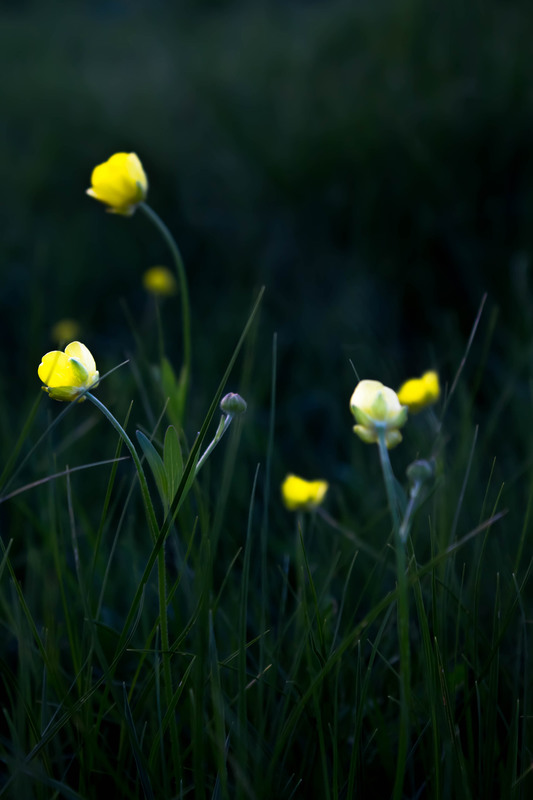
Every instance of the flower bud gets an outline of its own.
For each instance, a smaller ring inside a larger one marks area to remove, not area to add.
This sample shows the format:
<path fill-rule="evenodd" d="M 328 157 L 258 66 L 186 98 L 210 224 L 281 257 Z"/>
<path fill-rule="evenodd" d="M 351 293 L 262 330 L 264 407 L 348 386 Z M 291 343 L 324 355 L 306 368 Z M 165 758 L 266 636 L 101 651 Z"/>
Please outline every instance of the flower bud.
<path fill-rule="evenodd" d="M 238 393 L 229 393 L 223 397 L 220 403 L 220 408 L 223 413 L 234 416 L 245 413 L 247 409 L 247 403 Z"/>
<path fill-rule="evenodd" d="M 91 177 L 91 186 L 86 193 L 101 202 L 107 205 L 110 212 L 128 216 L 133 214 L 138 204 L 146 199 L 148 188 L 148 180 L 138 156 L 134 153 L 125 153 L 121 152 L 113 155 L 105 162 L 94 168 Z"/>
<path fill-rule="evenodd" d="M 399 430 L 405 423 L 407 419 L 407 408 L 402 406 L 396 393 L 378 381 L 370 380 L 362 380 L 357 384 L 350 401 L 350 407 L 357 423 L 354 427 L 354 432 L 366 443 L 372 444 L 378 442 L 378 432 L 383 431 L 387 448 L 391 449 L 401 442 L 402 436 Z"/>
<path fill-rule="evenodd" d="M 38 376 L 45 385 L 41 387 L 54 399 L 60 401 L 75 401 L 86 389 L 97 387 L 99 378 L 94 358 L 86 346 L 76 341 L 67 345 L 64 352 L 58 351 L 52 351 L 45 354 L 38 368 Z M 82 397 L 80 401 L 86 399 Z"/>
<path fill-rule="evenodd" d="M 409 465 L 406 470 L 407 477 L 412 484 L 418 483 L 423 484 L 427 482 L 433 478 L 435 474 L 435 467 L 434 462 L 430 462 L 426 460 L 416 460 Z"/>

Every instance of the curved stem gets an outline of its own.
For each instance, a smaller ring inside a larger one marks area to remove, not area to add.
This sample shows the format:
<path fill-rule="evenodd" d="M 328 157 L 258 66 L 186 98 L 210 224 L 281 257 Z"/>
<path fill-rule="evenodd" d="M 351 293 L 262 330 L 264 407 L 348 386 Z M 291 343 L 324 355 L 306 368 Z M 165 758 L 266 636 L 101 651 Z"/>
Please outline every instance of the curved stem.
<path fill-rule="evenodd" d="M 169 230 L 156 212 L 148 205 L 144 201 L 138 205 L 159 231 L 165 240 L 172 254 L 177 274 L 180 287 L 182 314 L 183 346 L 183 364 L 186 386 L 187 389 L 189 383 L 191 368 L 191 344 L 190 321 L 190 308 L 187 278 L 183 260 L 177 244 Z"/>
<path fill-rule="evenodd" d="M 400 662 L 400 721 L 396 772 L 393 795 L 393 800 L 400 800 L 403 789 L 409 740 L 409 715 L 408 702 L 410 691 L 410 657 L 408 590 L 406 570 L 406 560 L 405 543 L 400 535 L 401 520 L 397 502 L 394 481 L 394 477 L 386 444 L 384 431 L 378 431 L 378 444 L 381 466 L 387 493 L 388 501 L 393 523 L 397 571 L 398 603 L 397 612 Z"/>
<path fill-rule="evenodd" d="M 143 468 L 134 445 L 124 429 L 105 405 L 88 391 L 84 396 L 93 403 L 104 415 L 115 429 L 126 445 L 131 455 L 137 472 L 146 513 L 151 535 L 154 542 L 158 539 L 159 528 Z"/>
<path fill-rule="evenodd" d="M 217 430 L 213 439 L 197 462 L 195 470 L 195 475 L 197 475 L 209 456 L 215 448 L 230 425 L 233 418 L 233 414 L 228 414 L 221 417 Z"/>

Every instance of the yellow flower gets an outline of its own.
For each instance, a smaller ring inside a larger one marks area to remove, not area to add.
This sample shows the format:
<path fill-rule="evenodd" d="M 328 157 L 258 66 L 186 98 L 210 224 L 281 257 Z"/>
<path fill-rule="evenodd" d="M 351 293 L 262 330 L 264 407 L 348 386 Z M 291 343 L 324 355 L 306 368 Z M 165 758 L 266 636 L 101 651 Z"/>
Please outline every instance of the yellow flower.
<path fill-rule="evenodd" d="M 68 318 L 64 318 L 54 324 L 51 330 L 52 339 L 60 345 L 62 345 L 69 341 L 73 340 L 80 333 L 80 325 L 76 320 Z"/>
<path fill-rule="evenodd" d="M 108 211 L 128 216 L 134 212 L 138 204 L 146 199 L 148 187 L 148 181 L 138 156 L 134 153 L 116 153 L 105 162 L 94 168 L 91 177 L 91 188 L 86 190 L 87 194 L 109 206 Z"/>
<path fill-rule="evenodd" d="M 283 501 L 287 509 L 292 511 L 301 510 L 307 511 L 316 508 L 322 503 L 330 485 L 324 480 L 307 481 L 293 474 L 288 474 L 285 479 L 281 487 L 281 492 Z"/>
<path fill-rule="evenodd" d="M 387 448 L 391 449 L 402 441 L 402 436 L 399 430 L 405 423 L 407 419 L 407 408 L 401 404 L 397 394 L 391 389 L 385 386 L 381 382 L 372 380 L 362 380 L 357 384 L 350 401 L 350 408 L 358 424 L 354 426 L 354 432 L 366 443 L 376 443 L 378 439 L 378 431 L 384 431 Z"/>
<path fill-rule="evenodd" d="M 175 294 L 177 290 L 177 285 L 173 273 L 167 268 L 163 266 L 154 266 L 147 270 L 143 276 L 143 286 L 148 292 L 156 296 L 170 296 Z"/>
<path fill-rule="evenodd" d="M 398 392 L 398 396 L 402 404 L 408 407 L 410 413 L 416 414 L 426 407 L 435 403 L 439 399 L 440 393 L 440 386 L 438 374 L 434 371 L 427 371 L 421 378 L 411 379 L 405 382 L 400 388 Z"/>
<path fill-rule="evenodd" d="M 87 347 L 78 341 L 74 341 L 67 346 L 64 352 L 58 351 L 52 351 L 45 354 L 38 368 L 38 376 L 45 385 L 41 388 L 48 393 L 51 398 L 60 401 L 75 401 L 83 391 L 91 387 L 95 388 L 98 384 L 99 376 L 94 359 Z M 80 401 L 86 399 L 82 397 Z"/>

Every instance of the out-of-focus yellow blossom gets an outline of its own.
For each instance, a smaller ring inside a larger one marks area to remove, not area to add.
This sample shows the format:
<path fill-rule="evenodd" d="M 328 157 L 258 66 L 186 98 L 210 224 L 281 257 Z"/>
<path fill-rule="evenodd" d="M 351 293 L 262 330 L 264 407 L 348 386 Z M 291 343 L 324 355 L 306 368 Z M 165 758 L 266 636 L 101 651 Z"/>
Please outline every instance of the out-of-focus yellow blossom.
<path fill-rule="evenodd" d="M 161 266 L 153 266 L 143 274 L 143 285 L 146 291 L 156 296 L 170 296 L 175 294 L 177 290 L 177 284 L 174 275 L 167 267 Z"/>
<path fill-rule="evenodd" d="M 281 492 L 283 501 L 287 509 L 291 511 L 303 510 L 308 511 L 318 507 L 323 501 L 330 485 L 324 480 L 308 481 L 293 474 L 288 474 L 285 479 L 281 487 Z"/>
<path fill-rule="evenodd" d="M 95 388 L 98 384 L 99 376 L 93 356 L 86 346 L 78 341 L 73 341 L 63 351 L 52 351 L 45 354 L 38 368 L 38 376 L 45 385 L 41 388 L 48 393 L 51 398 L 60 401 L 75 401 L 81 393 L 90 388 Z M 80 402 L 86 398 L 82 397 Z"/>
<path fill-rule="evenodd" d="M 402 436 L 399 429 L 404 425 L 407 419 L 407 408 L 401 404 L 397 394 L 391 389 L 378 381 L 370 380 L 362 380 L 357 384 L 350 401 L 350 408 L 357 423 L 354 427 L 354 432 L 366 443 L 372 444 L 378 442 L 378 431 L 384 431 L 386 447 L 390 450 L 402 441 Z"/>
<path fill-rule="evenodd" d="M 80 325 L 75 319 L 65 318 L 56 322 L 51 329 L 51 338 L 60 345 L 64 345 L 66 342 L 71 341 L 79 335 L 80 331 Z"/>
<path fill-rule="evenodd" d="M 428 406 L 434 404 L 440 398 L 440 386 L 438 373 L 434 371 L 428 371 L 420 378 L 410 379 L 403 384 L 398 391 L 398 396 L 401 403 L 408 407 L 410 413 L 415 414 L 419 412 Z"/>
<path fill-rule="evenodd" d="M 113 154 L 106 162 L 94 167 L 91 177 L 91 188 L 86 190 L 87 194 L 99 201 L 107 205 L 110 212 L 128 216 L 134 212 L 138 204 L 146 199 L 148 188 L 148 181 L 138 156 L 134 153 L 121 153 Z"/>

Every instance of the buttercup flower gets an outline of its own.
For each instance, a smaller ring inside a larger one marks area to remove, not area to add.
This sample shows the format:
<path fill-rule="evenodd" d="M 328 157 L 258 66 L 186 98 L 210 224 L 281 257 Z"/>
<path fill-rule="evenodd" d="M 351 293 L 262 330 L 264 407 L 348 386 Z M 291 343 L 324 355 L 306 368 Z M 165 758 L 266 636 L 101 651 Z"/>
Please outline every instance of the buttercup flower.
<path fill-rule="evenodd" d="M 175 294 L 177 290 L 177 285 L 173 273 L 167 267 L 161 266 L 153 266 L 144 273 L 143 278 L 143 285 L 146 291 L 156 296 L 170 296 Z"/>
<path fill-rule="evenodd" d="M 398 396 L 401 403 L 408 407 L 410 413 L 416 414 L 426 407 L 433 404 L 439 399 L 440 393 L 440 386 L 438 374 L 434 371 L 427 371 L 421 378 L 411 379 L 405 382 L 398 391 Z"/>
<path fill-rule="evenodd" d="M 330 485 L 324 480 L 307 481 L 293 474 L 288 474 L 285 479 L 281 487 L 281 493 L 284 504 L 288 510 L 293 511 L 302 510 L 306 511 L 311 510 L 317 507 L 322 503 Z"/>
<path fill-rule="evenodd" d="M 75 319 L 65 318 L 57 321 L 53 326 L 51 330 L 52 339 L 58 344 L 63 346 L 65 342 L 72 341 L 80 332 L 80 325 Z"/>
<path fill-rule="evenodd" d="M 385 386 L 381 382 L 372 380 L 362 380 L 357 384 L 350 401 L 350 408 L 357 423 L 354 427 L 354 432 L 366 443 L 376 443 L 378 439 L 378 431 L 384 431 L 386 447 L 390 450 L 402 441 L 402 436 L 399 430 L 405 423 L 407 419 L 407 408 L 401 404 L 397 394 L 391 389 Z"/>
<path fill-rule="evenodd" d="M 120 152 L 113 155 L 105 162 L 95 167 L 91 176 L 91 188 L 86 190 L 87 194 L 107 205 L 110 212 L 128 216 L 134 212 L 138 204 L 146 199 L 148 188 L 148 181 L 138 156 L 134 153 L 124 153 Z"/>
<path fill-rule="evenodd" d="M 38 368 L 38 376 L 45 385 L 41 388 L 48 393 L 51 398 L 60 401 L 75 401 L 81 393 L 90 388 L 94 388 L 98 385 L 99 376 L 94 359 L 87 347 L 78 341 L 74 341 L 67 346 L 64 352 L 58 351 L 52 351 L 45 354 Z M 82 397 L 80 402 L 86 398 Z"/>

